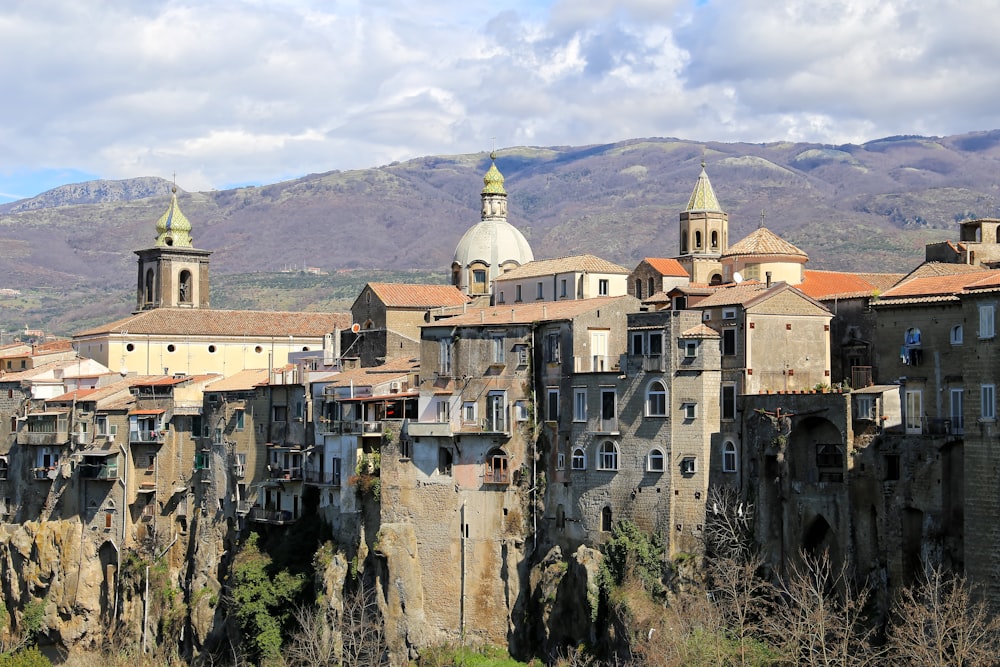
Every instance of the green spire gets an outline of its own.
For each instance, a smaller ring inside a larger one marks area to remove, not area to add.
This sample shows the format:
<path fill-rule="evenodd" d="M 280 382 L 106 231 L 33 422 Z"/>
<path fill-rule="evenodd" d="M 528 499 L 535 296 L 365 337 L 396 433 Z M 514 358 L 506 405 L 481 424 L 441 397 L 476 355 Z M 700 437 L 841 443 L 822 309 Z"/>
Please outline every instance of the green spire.
<path fill-rule="evenodd" d="M 192 247 L 191 230 L 191 224 L 179 207 L 176 194 L 176 187 L 173 187 L 171 201 L 166 211 L 156 224 L 157 236 L 155 246 Z"/>
<path fill-rule="evenodd" d="M 483 178 L 484 182 L 484 187 L 481 194 L 498 194 L 505 195 L 507 194 L 504 188 L 504 178 L 495 165 L 496 155 L 495 151 L 490 154 L 492 163 L 489 169 Z"/>
<path fill-rule="evenodd" d="M 685 211 L 705 211 L 722 212 L 721 208 L 705 170 L 705 161 L 701 162 L 702 169 Z"/>

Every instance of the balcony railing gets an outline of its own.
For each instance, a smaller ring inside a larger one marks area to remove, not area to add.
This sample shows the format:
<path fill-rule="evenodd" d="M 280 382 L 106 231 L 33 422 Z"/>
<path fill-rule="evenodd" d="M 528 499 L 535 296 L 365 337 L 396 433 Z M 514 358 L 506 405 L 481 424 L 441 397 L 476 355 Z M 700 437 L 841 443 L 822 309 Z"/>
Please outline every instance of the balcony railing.
<path fill-rule="evenodd" d="M 365 421 L 363 424 L 363 434 L 366 436 L 381 436 L 383 431 L 383 424 L 379 421 Z"/>
<path fill-rule="evenodd" d="M 856 389 L 871 386 L 873 383 L 873 375 L 871 366 L 851 366 L 851 387 Z"/>
<path fill-rule="evenodd" d="M 129 434 L 129 443 L 144 443 L 161 444 L 164 442 L 166 433 L 162 430 L 131 430 Z"/>
<path fill-rule="evenodd" d="M 492 433 L 508 433 L 508 424 L 507 419 L 503 416 L 498 416 L 493 418 L 483 418 L 481 427 L 483 432 Z"/>
<path fill-rule="evenodd" d="M 579 373 L 592 372 L 607 372 L 618 371 L 620 360 L 619 356 L 601 355 L 592 355 L 588 356 L 574 356 L 574 371 Z"/>
<path fill-rule="evenodd" d="M 303 480 L 303 472 L 301 467 L 280 468 L 272 465 L 272 469 L 270 471 L 270 478 L 276 480 Z"/>
<path fill-rule="evenodd" d="M 82 480 L 83 479 L 96 480 L 118 480 L 118 465 L 116 461 L 115 463 L 94 464 L 84 463 L 79 465 Z"/>
<path fill-rule="evenodd" d="M 658 355 L 642 355 L 642 370 L 646 372 L 662 372 L 664 369 L 664 359 L 663 355 L 656 354 Z"/>
<path fill-rule="evenodd" d="M 254 507 L 249 510 L 249 519 L 254 522 L 281 525 L 291 523 L 295 521 L 290 511 L 284 510 L 273 510 Z"/>
<path fill-rule="evenodd" d="M 510 483 L 510 472 L 506 469 L 491 468 L 493 469 L 487 469 L 484 476 L 484 483 L 489 484 L 494 484 L 505 485 Z"/>
<path fill-rule="evenodd" d="M 953 433 L 952 426 L 952 420 L 948 418 L 938 418 L 922 417 L 922 433 L 926 435 L 947 435 Z"/>
<path fill-rule="evenodd" d="M 37 467 L 32 469 L 33 477 L 35 480 L 44 481 L 50 481 L 55 475 L 56 467 L 52 466 L 50 467 Z"/>
<path fill-rule="evenodd" d="M 303 481 L 313 484 L 331 486 L 341 486 L 341 477 L 339 473 L 323 473 L 309 470 L 304 472 L 303 477 Z"/>
<path fill-rule="evenodd" d="M 68 442 L 70 434 L 66 431 L 43 432 L 19 430 L 17 434 L 17 443 L 21 445 L 40 446 L 61 446 Z"/>

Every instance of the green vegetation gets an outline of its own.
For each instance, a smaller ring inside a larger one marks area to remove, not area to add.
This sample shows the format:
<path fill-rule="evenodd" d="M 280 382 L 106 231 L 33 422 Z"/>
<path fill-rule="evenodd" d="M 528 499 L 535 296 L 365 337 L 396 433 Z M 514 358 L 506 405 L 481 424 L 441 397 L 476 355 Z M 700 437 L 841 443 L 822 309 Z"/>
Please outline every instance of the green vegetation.
<path fill-rule="evenodd" d="M 50 660 L 42 654 L 38 647 L 33 646 L 11 653 L 6 653 L 0 654 L 0 667 L 51 667 L 52 664 Z"/>
<path fill-rule="evenodd" d="M 477 648 L 448 645 L 425 649 L 421 652 L 420 659 L 416 662 L 416 667 L 527 667 L 541 664 L 536 662 L 525 663 L 512 659 L 504 649 L 490 646 L 475 647 Z"/>

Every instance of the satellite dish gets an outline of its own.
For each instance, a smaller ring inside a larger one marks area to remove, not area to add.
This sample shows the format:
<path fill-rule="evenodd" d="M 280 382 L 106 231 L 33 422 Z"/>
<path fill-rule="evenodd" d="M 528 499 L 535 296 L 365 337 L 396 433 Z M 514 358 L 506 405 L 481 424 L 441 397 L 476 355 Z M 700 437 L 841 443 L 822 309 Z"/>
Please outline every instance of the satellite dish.
<path fill-rule="evenodd" d="M 736 284 L 737 284 L 741 283 L 744 279 L 741 273 L 737 271 L 733 275 L 733 279 Z"/>
<path fill-rule="evenodd" d="M 352 324 L 351 329 L 350 329 L 352 333 L 357 334 L 359 333 L 361 329 L 361 325 L 357 323 L 353 323 L 355 324 Z"/>

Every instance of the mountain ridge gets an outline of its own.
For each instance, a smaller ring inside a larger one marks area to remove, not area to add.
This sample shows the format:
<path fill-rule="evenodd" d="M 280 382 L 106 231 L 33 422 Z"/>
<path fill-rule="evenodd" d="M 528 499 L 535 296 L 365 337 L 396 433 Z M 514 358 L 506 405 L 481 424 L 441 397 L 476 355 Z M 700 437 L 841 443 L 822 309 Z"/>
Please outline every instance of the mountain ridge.
<path fill-rule="evenodd" d="M 676 256 L 678 220 L 704 161 L 718 199 L 730 218 L 730 245 L 763 224 L 810 255 L 809 269 L 907 271 L 922 260 L 924 243 L 957 237 L 958 220 L 997 215 L 1000 129 L 946 137 L 895 136 L 857 144 L 699 142 L 662 136 L 583 146 L 515 147 L 498 151 L 497 165 L 506 178 L 510 221 L 526 235 L 537 258 L 590 253 L 629 267 L 646 256 Z M 287 266 L 315 266 L 331 273 L 377 271 L 447 272 L 458 238 L 479 219 L 479 194 L 490 157 L 486 153 L 427 156 L 367 169 L 324 172 L 274 184 L 203 192 L 178 191 L 180 206 L 192 223 L 196 247 L 212 250 L 212 276 L 274 273 Z M 152 245 L 155 222 L 166 208 L 171 182 L 154 177 L 65 185 L 32 198 L 0 206 L 0 287 L 20 290 L 30 297 L 18 302 L 0 299 L 0 326 L 10 330 L 18 319 L 34 318 L 34 297 L 51 291 L 71 296 L 77 303 L 47 303 L 39 328 L 57 323 L 59 329 L 96 316 L 97 304 L 115 304 L 107 320 L 134 301 L 134 251 Z M 212 306 L 224 305 L 230 295 L 213 288 Z M 298 306 L 312 304 L 304 295 Z"/>

